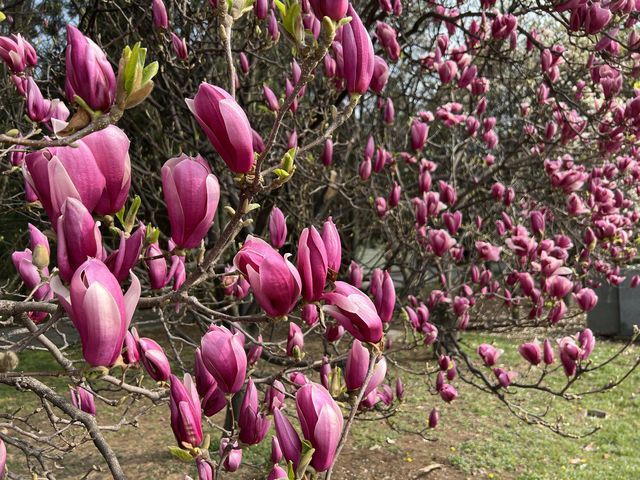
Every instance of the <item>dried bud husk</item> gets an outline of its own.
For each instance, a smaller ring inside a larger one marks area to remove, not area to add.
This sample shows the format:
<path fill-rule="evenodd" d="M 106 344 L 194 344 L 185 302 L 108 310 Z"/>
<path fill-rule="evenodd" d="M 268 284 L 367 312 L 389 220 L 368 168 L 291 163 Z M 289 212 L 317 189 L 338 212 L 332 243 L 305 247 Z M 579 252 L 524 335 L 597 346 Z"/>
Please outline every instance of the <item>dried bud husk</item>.
<path fill-rule="evenodd" d="M 49 266 L 50 258 L 49 253 L 46 246 L 42 244 L 39 244 L 34 247 L 32 254 L 32 264 L 41 270 Z"/>

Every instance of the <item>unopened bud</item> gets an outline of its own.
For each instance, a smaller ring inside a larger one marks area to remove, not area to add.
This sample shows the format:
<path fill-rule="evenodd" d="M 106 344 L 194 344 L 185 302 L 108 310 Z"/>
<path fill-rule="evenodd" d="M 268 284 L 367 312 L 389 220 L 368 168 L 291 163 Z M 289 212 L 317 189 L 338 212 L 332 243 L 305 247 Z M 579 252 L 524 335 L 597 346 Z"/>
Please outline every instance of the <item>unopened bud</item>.
<path fill-rule="evenodd" d="M 282 163 L 282 167 L 286 172 L 291 173 L 294 165 L 294 161 L 297 148 L 295 147 L 294 147 L 287 152 L 283 158 Z"/>
<path fill-rule="evenodd" d="M 341 370 L 340 367 L 335 367 L 332 372 L 330 376 L 330 385 L 329 383 L 330 388 L 329 390 L 332 396 L 337 397 L 341 392 L 343 388 L 341 380 L 342 380 Z"/>
<path fill-rule="evenodd" d="M 325 16 L 322 20 L 322 29 L 324 34 L 325 44 L 330 45 L 333 40 L 335 36 L 335 31 L 336 29 L 335 24 L 330 18 Z"/>
<path fill-rule="evenodd" d="M 0 373 L 4 373 L 15 370 L 18 367 L 19 361 L 18 357 L 15 352 L 11 351 L 6 351 L 8 352 L 0 353 Z"/>
<path fill-rule="evenodd" d="M 296 361 L 300 361 L 304 355 L 301 351 L 299 347 L 297 345 L 295 346 L 294 346 L 292 350 L 293 356 Z"/>

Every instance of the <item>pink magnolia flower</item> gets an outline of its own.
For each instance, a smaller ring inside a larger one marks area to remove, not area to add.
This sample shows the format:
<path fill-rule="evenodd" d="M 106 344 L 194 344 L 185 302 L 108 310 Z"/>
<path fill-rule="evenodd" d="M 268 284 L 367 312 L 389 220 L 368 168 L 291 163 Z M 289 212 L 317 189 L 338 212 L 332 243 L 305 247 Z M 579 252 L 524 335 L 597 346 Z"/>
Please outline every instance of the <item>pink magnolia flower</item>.
<path fill-rule="evenodd" d="M 340 409 L 326 389 L 317 383 L 309 383 L 299 389 L 296 395 L 296 408 L 303 436 L 315 449 L 310 463 L 316 471 L 321 472 L 327 470 L 333 463 L 338 442 L 342 433 L 343 421 L 343 416 Z"/>
<path fill-rule="evenodd" d="M 172 41 L 172 45 L 174 52 L 178 58 L 185 61 L 188 57 L 188 50 L 186 42 L 186 38 L 181 38 L 177 36 L 174 32 L 170 32 L 171 39 Z"/>
<path fill-rule="evenodd" d="M 547 279 L 547 284 L 549 291 L 550 296 L 560 299 L 564 298 L 569 292 L 573 287 L 573 283 L 567 278 L 560 275 L 556 275 Z"/>
<path fill-rule="evenodd" d="M 503 388 L 507 388 L 515 377 L 517 376 L 517 372 L 510 371 L 508 372 L 502 368 L 494 368 L 494 373 L 500 384 Z"/>
<path fill-rule="evenodd" d="M 259 413 L 257 390 L 251 378 L 248 383 L 243 401 L 240 410 L 238 420 L 238 425 L 240 429 L 239 439 L 243 444 L 252 445 L 260 443 L 265 437 L 271 424 L 271 420 L 267 420 L 265 413 Z"/>
<path fill-rule="evenodd" d="M 146 228 L 142 225 L 127 239 L 125 233 L 121 234 L 119 248 L 110 254 L 104 262 L 121 284 L 128 276 L 130 271 L 137 264 L 143 245 Z"/>
<path fill-rule="evenodd" d="M 163 190 L 171 225 L 173 241 L 181 248 L 194 248 L 201 242 L 210 228 L 217 209 L 220 195 L 220 187 L 217 179 L 211 172 L 205 160 L 201 156 L 191 157 L 183 154 L 179 157 L 173 158 L 167 161 L 162 168 L 162 178 Z"/>
<path fill-rule="evenodd" d="M 382 337 L 382 322 L 373 304 L 369 298 L 358 289 L 342 281 L 337 281 L 335 284 L 335 290 L 331 292 L 327 292 L 323 294 L 322 298 L 327 304 L 323 307 L 324 311 L 333 317 L 348 331 L 357 339 L 361 341 L 373 343 L 379 342 Z"/>
<path fill-rule="evenodd" d="M 345 16 L 349 4 L 348 0 L 337 0 L 333 1 L 319 0 L 310 0 L 311 6 L 316 17 L 321 20 L 326 16 L 337 22 Z"/>
<path fill-rule="evenodd" d="M 70 289 L 65 288 L 57 275 L 51 280 L 51 287 L 79 333 L 83 349 L 83 357 L 93 366 L 109 366 L 115 362 L 122 350 L 125 334 L 128 328 L 140 295 L 140 284 L 136 276 L 131 272 L 132 284 L 124 296 L 117 280 L 105 265 L 99 259 L 89 259 L 77 268 L 71 279 Z"/>
<path fill-rule="evenodd" d="M 554 361 L 554 354 L 553 349 L 551 345 L 551 343 L 548 338 L 546 338 L 544 343 L 543 356 L 544 361 L 546 365 L 551 365 Z"/>
<path fill-rule="evenodd" d="M 430 413 L 428 420 L 429 427 L 431 428 L 435 428 L 437 426 L 439 418 L 438 417 L 438 413 L 436 408 L 434 407 Z"/>
<path fill-rule="evenodd" d="M 393 315 L 393 311 L 395 306 L 396 296 L 395 288 L 389 272 L 385 271 L 380 287 L 375 294 L 375 306 L 382 322 L 388 323 L 391 319 Z"/>
<path fill-rule="evenodd" d="M 101 172 L 89 147 L 80 139 L 76 144 L 76 148 L 68 147 L 53 147 L 27 154 L 24 161 L 23 172 L 27 184 L 33 189 L 50 219 L 53 227 L 57 229 L 57 218 L 66 199 L 72 197 L 81 201 L 89 212 L 93 211 L 100 200 L 106 184 L 105 178 Z"/>
<path fill-rule="evenodd" d="M 502 247 L 498 247 L 485 242 L 477 241 L 475 244 L 476 248 L 481 259 L 489 261 L 497 261 L 499 260 Z"/>
<path fill-rule="evenodd" d="M 238 334 L 232 334 L 227 328 L 213 325 L 209 329 L 209 330 L 203 337 L 201 343 L 202 359 L 205 367 L 217 382 L 219 388 L 225 393 L 229 394 L 237 392 L 242 388 L 246 374 L 247 357 L 243 347 L 243 343 L 239 338 Z"/>
<path fill-rule="evenodd" d="M 448 61 L 442 62 L 438 68 L 438 72 L 441 82 L 444 84 L 450 83 L 454 78 L 457 72 L 457 64 L 449 59 Z"/>
<path fill-rule="evenodd" d="M 321 234 L 321 237 L 325 247 L 327 254 L 328 270 L 336 273 L 339 271 L 341 263 L 342 249 L 340 237 L 337 229 L 331 217 L 328 217 L 323 226 Z"/>
<path fill-rule="evenodd" d="M 0 60 L 4 61 L 10 70 L 16 73 L 22 73 L 27 66 L 35 66 L 37 63 L 37 58 L 34 48 L 19 34 L 12 34 L 13 39 L 5 36 L 0 36 Z"/>
<path fill-rule="evenodd" d="M 140 360 L 143 364 L 146 370 L 153 379 L 157 381 L 166 381 L 171 376 L 171 370 L 169 362 L 161 346 L 152 339 L 144 337 L 139 337 L 136 329 L 132 327 L 131 333 L 136 343 L 140 356 Z"/>
<path fill-rule="evenodd" d="M 30 244 L 31 248 L 23 251 L 17 251 L 12 253 L 12 260 L 14 265 L 26 287 L 31 291 L 42 282 L 41 273 L 43 277 L 49 277 L 49 270 L 47 266 L 41 266 L 41 259 L 48 260 L 50 253 L 50 248 L 47 238 L 34 226 L 30 224 L 28 226 L 30 233 Z M 37 300 L 48 300 L 53 298 L 53 292 L 47 282 L 36 290 L 33 296 Z M 42 312 L 30 312 L 29 315 L 36 324 L 42 321 L 47 315 Z M 35 261 L 39 266 L 34 265 Z"/>
<path fill-rule="evenodd" d="M 307 302 L 315 301 L 319 299 L 323 292 L 328 271 L 328 263 L 326 247 L 321 236 L 313 226 L 303 230 L 298 245 L 298 269 L 302 283 L 302 295 Z"/>
<path fill-rule="evenodd" d="M 304 336 L 302 331 L 299 326 L 292 322 L 290 322 L 286 350 L 287 355 L 293 357 L 295 352 L 294 353 L 294 348 L 297 348 L 300 353 L 303 347 L 304 341 Z"/>
<path fill-rule="evenodd" d="M 477 348 L 477 352 L 484 362 L 485 366 L 491 366 L 495 364 L 497 360 L 503 352 L 503 350 L 498 350 L 490 344 L 482 343 Z"/>
<path fill-rule="evenodd" d="M 431 229 L 428 233 L 428 241 L 435 255 L 439 256 L 443 256 L 456 242 L 445 230 L 439 230 Z"/>
<path fill-rule="evenodd" d="M 324 141 L 325 142 L 322 154 L 322 162 L 324 166 L 330 166 L 332 162 L 333 158 L 333 140 L 329 138 Z"/>
<path fill-rule="evenodd" d="M 519 353 L 523 356 L 523 358 L 533 365 L 537 365 L 541 362 L 542 358 L 542 353 L 539 344 L 537 340 L 533 341 L 535 342 L 526 343 L 519 345 L 518 349 Z"/>
<path fill-rule="evenodd" d="M 363 278 L 363 269 L 356 262 L 352 261 L 349 268 L 350 283 L 356 288 L 358 288 L 361 286 Z"/>
<path fill-rule="evenodd" d="M 378 217 L 384 217 L 387 213 L 387 209 L 386 200 L 382 197 L 377 197 L 374 202 L 375 207 L 376 211 Z"/>
<path fill-rule="evenodd" d="M 389 68 L 386 62 L 380 57 L 376 55 L 374 58 L 374 65 L 373 74 L 370 85 L 370 89 L 375 93 L 380 94 L 384 88 L 388 80 L 389 76 Z"/>
<path fill-rule="evenodd" d="M 152 11 L 153 15 L 154 25 L 157 29 L 161 28 L 168 29 L 168 21 L 166 8 L 162 0 L 153 0 L 152 5 Z"/>
<path fill-rule="evenodd" d="M 207 135 L 213 146 L 231 170 L 236 173 L 247 173 L 254 164 L 253 136 L 251 127 L 245 113 L 233 98 L 224 89 L 202 82 L 194 99 L 185 100 L 189 108 Z"/>
<path fill-rule="evenodd" d="M 65 92 L 66 97 L 69 102 L 75 102 L 74 96 L 78 95 L 91 109 L 107 113 L 115 100 L 116 86 L 116 78 L 110 63 L 101 48 L 72 25 L 67 25 L 66 71 Z"/>
<path fill-rule="evenodd" d="M 70 392 L 71 400 L 74 406 L 87 413 L 94 415 L 96 415 L 96 410 L 94 398 L 94 395 L 86 389 L 79 386 L 70 387 Z M 2 470 L 0 467 L 0 475 L 2 474 Z"/>
<path fill-rule="evenodd" d="M 595 345 L 595 338 L 592 331 L 588 328 L 581 332 L 577 336 L 582 352 L 580 358 L 585 361 L 589 356 L 593 350 Z"/>
<path fill-rule="evenodd" d="M 106 128 L 88 135 L 81 140 L 90 150 L 97 165 L 105 180 L 104 188 L 94 210 L 101 215 L 115 214 L 123 207 L 127 199 L 131 182 L 131 166 L 129 154 L 130 141 L 125 133 L 113 124 Z"/>
<path fill-rule="evenodd" d="M 581 310 L 586 311 L 593 309 L 596 305 L 598 301 L 598 297 L 592 289 L 588 288 L 584 288 L 573 294 L 573 296 Z"/>
<path fill-rule="evenodd" d="M 342 46 L 344 57 L 344 77 L 346 81 L 346 86 L 349 93 L 364 94 L 368 88 L 373 75 L 374 65 L 374 59 L 373 46 L 368 33 L 362 22 L 350 3 L 346 14 L 353 19 L 349 23 L 343 26 L 339 29 L 342 39 Z"/>
<path fill-rule="evenodd" d="M 182 447 L 185 443 L 197 448 L 202 441 L 203 437 L 201 421 L 201 405 L 196 388 L 195 384 L 189 374 L 185 374 L 183 383 L 175 375 L 171 375 L 170 400 L 171 424 L 177 443 Z"/>
<path fill-rule="evenodd" d="M 449 403 L 458 397 L 458 394 L 456 390 L 452 385 L 448 384 L 444 384 L 440 390 L 439 388 L 439 393 L 443 401 Z"/>
<path fill-rule="evenodd" d="M 559 351 L 560 360 L 563 366 L 566 376 L 571 376 L 575 374 L 577 367 L 576 363 L 579 359 L 582 353 L 581 349 L 576 345 L 575 340 L 571 337 L 565 337 L 559 340 L 558 339 Z"/>
<path fill-rule="evenodd" d="M 411 128 L 411 147 L 413 151 L 417 151 L 422 150 L 426 142 L 429 130 L 428 124 L 418 120 L 413 120 Z"/>
<path fill-rule="evenodd" d="M 274 93 L 270 88 L 265 85 L 263 85 L 263 89 L 266 101 L 268 106 L 270 110 L 275 112 L 279 110 L 279 103 L 277 98 Z"/>
<path fill-rule="evenodd" d="M 241 463 L 242 459 L 242 449 L 238 448 L 238 443 L 234 442 L 228 454 L 223 463 L 224 470 L 231 473 L 236 471 L 239 467 Z M 230 442 L 230 438 L 221 438 L 220 445 L 219 454 L 222 458 L 223 453 L 227 448 Z"/>
<path fill-rule="evenodd" d="M 279 248 L 283 246 L 286 240 L 287 231 L 286 222 L 284 215 L 278 207 L 274 207 L 270 218 L 269 227 L 271 244 L 272 244 L 274 248 Z"/>

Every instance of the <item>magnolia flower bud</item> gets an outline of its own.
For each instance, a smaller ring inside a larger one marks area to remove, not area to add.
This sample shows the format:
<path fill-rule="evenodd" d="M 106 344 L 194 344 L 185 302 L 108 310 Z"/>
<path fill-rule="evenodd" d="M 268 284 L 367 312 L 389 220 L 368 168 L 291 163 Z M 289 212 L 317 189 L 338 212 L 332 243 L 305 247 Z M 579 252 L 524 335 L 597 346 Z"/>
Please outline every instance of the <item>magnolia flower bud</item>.
<path fill-rule="evenodd" d="M 187 249 L 196 247 L 202 240 L 210 228 L 217 209 L 220 195 L 220 188 L 217 178 L 211 172 L 206 162 L 201 156 L 191 157 L 184 155 L 168 160 L 162 168 L 162 176 L 163 190 L 172 229 L 172 238 L 178 247 Z"/>
<path fill-rule="evenodd" d="M 194 99 L 186 99 L 187 105 L 202 127 L 216 150 L 231 170 L 236 173 L 247 173 L 254 164 L 253 139 L 252 130 L 245 113 L 233 98 L 222 88 L 202 83 Z"/>
<path fill-rule="evenodd" d="M 351 4 L 349 4 L 347 13 L 352 19 L 349 23 L 340 27 L 342 39 L 342 43 L 344 59 L 344 76 L 346 80 L 347 91 L 352 94 L 364 94 L 368 88 L 373 75 L 374 63 L 374 59 L 373 46 L 369 35 L 361 20 L 353 8 Z"/>
<path fill-rule="evenodd" d="M 269 224 L 270 238 L 271 243 L 274 248 L 281 248 L 284 244 L 286 240 L 287 232 L 286 221 L 283 213 L 278 207 L 274 207 L 271 215 Z"/>
<path fill-rule="evenodd" d="M 75 95 L 79 96 L 92 110 L 107 113 L 114 102 L 116 90 L 116 79 L 112 68 L 102 49 L 72 25 L 67 25 L 66 73 L 65 92 L 68 102 L 76 102 Z"/>
<path fill-rule="evenodd" d="M 438 413 L 436 408 L 434 407 L 430 413 L 428 420 L 428 423 L 430 428 L 434 428 L 437 426 L 439 419 Z"/>
<path fill-rule="evenodd" d="M 228 394 L 237 392 L 242 388 L 246 374 L 247 357 L 242 344 L 237 335 L 232 334 L 227 328 L 212 325 L 207 333 L 203 336 L 201 344 L 203 362 L 206 368 L 216 381 L 219 387 L 223 392 Z"/>

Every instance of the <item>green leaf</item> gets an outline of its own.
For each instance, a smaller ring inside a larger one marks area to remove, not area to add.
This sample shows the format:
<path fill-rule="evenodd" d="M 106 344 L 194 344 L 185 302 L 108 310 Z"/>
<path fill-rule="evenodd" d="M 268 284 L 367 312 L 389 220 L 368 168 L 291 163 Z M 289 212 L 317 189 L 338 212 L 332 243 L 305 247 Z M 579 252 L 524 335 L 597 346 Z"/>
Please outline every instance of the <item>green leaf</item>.
<path fill-rule="evenodd" d="M 0 13 L 0 22 L 4 21 L 6 18 L 5 14 L 1 12 Z"/>
<path fill-rule="evenodd" d="M 346 16 L 339 20 L 338 24 L 336 25 L 336 29 L 348 23 L 352 20 L 352 17 Z"/>
<path fill-rule="evenodd" d="M 139 63 L 140 65 L 144 65 L 146 58 L 147 49 L 141 47 L 139 50 L 139 58 L 138 56 Z"/>
<path fill-rule="evenodd" d="M 307 468 L 311 461 L 313 453 L 315 452 L 315 450 L 309 441 L 305 439 L 302 442 L 302 450 L 298 468 L 296 474 L 301 478 L 304 474 Z"/>
<path fill-rule="evenodd" d="M 158 241 L 159 237 L 160 230 L 157 228 L 153 227 L 149 225 L 146 230 L 145 239 L 145 243 L 146 245 L 150 245 Z"/>
<path fill-rule="evenodd" d="M 281 180 L 286 178 L 290 176 L 289 172 L 286 171 L 282 169 L 275 169 L 274 172 Z"/>
<path fill-rule="evenodd" d="M 288 10 L 284 19 L 283 20 L 283 24 L 286 30 L 296 38 L 295 29 L 295 21 L 299 14 L 301 9 L 300 5 L 296 3 Z"/>
<path fill-rule="evenodd" d="M 310 452 L 313 453 L 315 450 L 311 443 L 307 440 L 305 439 L 300 443 L 302 443 L 302 447 L 301 458 L 302 458 Z"/>
<path fill-rule="evenodd" d="M 190 463 L 194 460 L 193 459 L 189 451 L 178 447 L 176 446 L 170 446 L 168 447 L 171 453 L 179 459 L 184 462 Z"/>
<path fill-rule="evenodd" d="M 277 7 L 280 12 L 282 18 L 284 19 L 286 15 L 286 8 L 284 4 L 279 0 L 275 0 L 275 3 Z"/>
<path fill-rule="evenodd" d="M 284 156 L 281 164 L 283 169 L 288 172 L 291 173 L 293 169 L 295 157 L 297 151 L 297 147 L 295 147 L 289 150 L 288 150 Z"/>
<path fill-rule="evenodd" d="M 142 80 L 141 84 L 144 85 L 156 75 L 158 71 L 159 67 L 158 63 L 159 62 L 155 61 L 145 67 L 143 71 Z"/>
<path fill-rule="evenodd" d="M 140 206 L 141 202 L 140 196 L 136 195 L 130 208 L 125 219 L 124 225 L 126 232 L 130 233 L 133 228 L 138 210 Z"/>
<path fill-rule="evenodd" d="M 288 479 L 290 480 L 294 480 L 296 479 L 295 475 L 295 471 L 294 471 L 292 462 L 291 459 L 288 463 Z"/>
<path fill-rule="evenodd" d="M 140 42 L 137 42 L 132 49 L 131 56 L 125 68 L 124 77 L 125 75 L 125 90 L 130 93 L 131 93 L 135 76 L 135 70 L 137 66 L 138 62 L 138 58 L 140 46 Z"/>
<path fill-rule="evenodd" d="M 124 219 L 125 210 L 125 206 L 123 204 L 123 207 L 115 214 L 116 218 L 120 221 L 121 225 L 124 227 L 125 224 Z"/>

